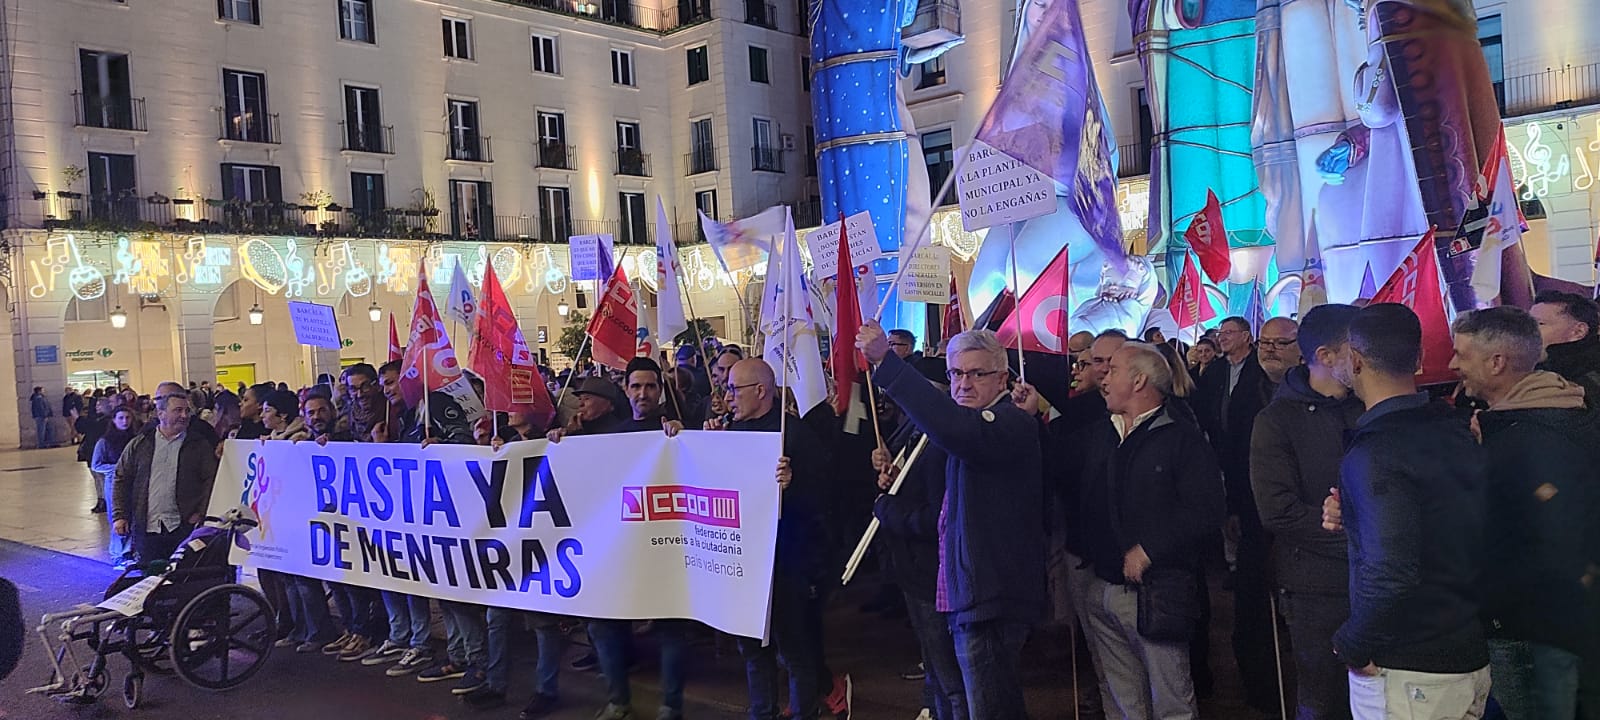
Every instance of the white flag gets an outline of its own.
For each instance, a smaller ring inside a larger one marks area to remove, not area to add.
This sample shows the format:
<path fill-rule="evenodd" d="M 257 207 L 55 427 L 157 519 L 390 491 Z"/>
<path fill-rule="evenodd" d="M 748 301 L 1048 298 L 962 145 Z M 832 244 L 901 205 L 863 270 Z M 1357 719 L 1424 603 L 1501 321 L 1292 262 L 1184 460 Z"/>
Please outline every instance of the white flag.
<path fill-rule="evenodd" d="M 789 214 L 787 206 L 774 206 L 752 217 L 728 223 L 718 222 L 702 213 L 698 213 L 702 229 L 725 271 L 731 273 L 755 266 L 774 249 L 775 240 L 781 240 Z M 788 222 L 792 225 L 792 217 Z"/>
<path fill-rule="evenodd" d="M 462 263 L 458 260 L 455 264 L 449 290 L 447 306 L 447 315 L 453 320 L 466 326 L 471 333 L 475 328 L 475 320 L 477 312 L 477 305 L 470 285 L 465 275 Z"/>
<path fill-rule="evenodd" d="M 822 365 L 817 327 L 813 316 L 811 299 L 791 215 L 785 207 L 784 242 L 769 262 L 766 287 L 762 304 L 761 327 L 765 336 L 764 357 L 774 368 L 780 379 L 794 394 L 799 412 L 803 415 L 827 399 L 827 387 Z"/>
<path fill-rule="evenodd" d="M 657 203 L 656 253 L 659 292 L 656 301 L 656 326 L 658 347 L 671 341 L 688 328 L 680 284 L 681 270 L 670 225 L 661 199 L 658 194 Z"/>
<path fill-rule="evenodd" d="M 1499 142 L 1490 154 L 1485 171 L 1479 182 L 1488 185 L 1480 203 L 1488 203 L 1488 214 L 1484 221 L 1483 238 L 1470 281 L 1478 300 L 1485 303 L 1491 302 L 1500 295 L 1503 251 L 1520 242 L 1523 226 L 1518 197 L 1505 147 L 1504 131 L 1502 127 Z"/>

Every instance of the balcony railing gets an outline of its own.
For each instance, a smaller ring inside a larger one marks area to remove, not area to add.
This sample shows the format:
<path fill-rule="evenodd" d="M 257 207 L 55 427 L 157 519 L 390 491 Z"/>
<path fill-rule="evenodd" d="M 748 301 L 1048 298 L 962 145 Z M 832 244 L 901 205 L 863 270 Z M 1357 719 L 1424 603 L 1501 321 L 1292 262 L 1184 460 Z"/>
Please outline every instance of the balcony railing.
<path fill-rule="evenodd" d="M 1151 146 L 1147 141 L 1118 147 L 1118 177 L 1123 178 L 1140 176 L 1149 174 L 1150 170 Z"/>
<path fill-rule="evenodd" d="M 958 3 L 953 0 L 920 0 L 912 23 L 902 30 L 902 40 L 908 46 L 914 49 L 928 48 L 953 40 L 961 35 L 960 12 Z"/>
<path fill-rule="evenodd" d="M 616 151 L 617 175 L 639 177 L 651 177 L 649 155 L 633 148 L 624 148 Z"/>
<path fill-rule="evenodd" d="M 782 154 L 780 150 L 772 147 L 758 145 L 751 148 L 752 166 L 754 171 L 777 172 L 783 172 Z"/>
<path fill-rule="evenodd" d="M 281 142 L 278 127 L 278 115 L 248 111 L 237 113 L 224 109 L 218 109 L 219 127 L 219 139 L 232 141 L 277 144 Z"/>
<path fill-rule="evenodd" d="M 72 95 L 76 116 L 76 126 L 135 131 L 147 131 L 145 116 L 145 99 L 128 97 L 107 97 L 87 95 L 75 91 Z"/>
<path fill-rule="evenodd" d="M 341 120 L 341 134 L 344 139 L 343 150 L 386 154 L 394 154 L 393 125 L 375 126 L 351 126 Z"/>
<path fill-rule="evenodd" d="M 540 225 L 538 216 L 530 215 L 521 215 L 517 216 L 495 216 L 494 221 L 495 237 L 500 240 L 515 241 L 532 241 L 544 239 L 539 236 Z"/>
<path fill-rule="evenodd" d="M 447 151 L 447 159 L 452 160 L 475 162 L 492 162 L 491 145 L 491 138 L 487 136 L 471 135 L 462 136 L 447 132 L 449 143 Z"/>
<path fill-rule="evenodd" d="M 693 0 L 681 3 L 677 6 L 658 9 L 642 5 L 626 0 L 500 0 L 503 2 L 565 15 L 663 33 L 710 19 L 709 0 Z"/>
<path fill-rule="evenodd" d="M 776 28 L 776 12 L 775 5 L 761 0 L 745 0 L 746 23 L 774 29 Z"/>
<path fill-rule="evenodd" d="M 321 207 L 276 201 L 201 200 L 190 198 L 173 198 L 158 194 L 141 197 L 125 192 L 107 196 L 72 193 L 35 193 L 44 227 L 104 231 L 164 231 L 178 233 L 248 233 L 293 235 L 308 237 L 347 237 L 439 239 L 439 211 L 393 208 L 370 210 L 346 209 L 334 203 Z"/>
<path fill-rule="evenodd" d="M 822 208 L 820 200 L 809 200 L 793 204 L 793 218 L 795 226 L 799 228 L 817 227 L 822 224 L 821 218 Z"/>
<path fill-rule="evenodd" d="M 1504 116 L 1513 117 L 1600 103 L 1600 62 L 1586 65 L 1549 69 L 1543 72 L 1508 78 L 1501 84 L 1496 84 L 1496 93 Z"/>
<path fill-rule="evenodd" d="M 565 143 L 541 141 L 535 144 L 535 167 L 541 168 L 565 170 L 575 170 L 574 153 L 574 147 Z"/>
<path fill-rule="evenodd" d="M 714 146 L 702 146 L 685 155 L 687 174 L 691 175 L 717 171 L 718 170 Z"/>

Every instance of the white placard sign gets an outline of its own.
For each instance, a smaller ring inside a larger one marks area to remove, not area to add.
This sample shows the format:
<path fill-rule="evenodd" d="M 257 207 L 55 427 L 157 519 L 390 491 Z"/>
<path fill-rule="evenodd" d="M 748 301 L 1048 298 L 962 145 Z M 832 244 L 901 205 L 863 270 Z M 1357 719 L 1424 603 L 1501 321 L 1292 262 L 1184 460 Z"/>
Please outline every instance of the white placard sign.
<path fill-rule="evenodd" d="M 234 546 L 231 556 L 247 565 L 328 581 L 482 605 L 589 618 L 626 619 L 686 618 L 747 638 L 766 638 L 781 488 L 772 478 L 782 448 L 779 433 L 686 431 L 671 439 L 655 431 L 511 442 L 496 451 L 486 446 L 292 442 L 228 440 L 208 508 L 217 517 L 235 508 L 261 524 L 248 533 L 249 550 Z"/>
<path fill-rule="evenodd" d="M 142 613 L 149 595 L 158 587 L 168 582 L 164 576 L 157 575 L 144 578 L 94 607 L 101 609 L 113 611 L 128 617 L 133 617 Z"/>
<path fill-rule="evenodd" d="M 940 245 L 924 244 L 916 252 L 914 256 L 907 258 L 905 252 L 908 248 L 902 248 L 901 261 L 906 267 L 898 288 L 899 300 L 905 302 L 919 302 L 945 304 L 949 303 L 951 288 L 951 265 L 949 248 Z"/>
<path fill-rule="evenodd" d="M 805 240 L 810 252 L 814 267 L 814 278 L 819 281 L 837 275 L 838 249 L 841 224 L 836 221 L 806 234 Z M 869 211 L 862 211 L 846 218 L 844 222 L 848 232 L 852 263 L 859 268 L 883 257 Z"/>
<path fill-rule="evenodd" d="M 600 255 L 601 247 L 615 261 L 616 257 L 613 250 L 613 236 L 609 234 L 573 236 L 569 238 L 571 278 L 579 281 L 590 280 L 606 280 L 610 278 L 600 277 Z"/>
<path fill-rule="evenodd" d="M 964 230 L 972 231 L 1000 224 L 1019 221 L 1053 213 L 1057 208 L 1054 180 L 1004 153 L 975 139 L 968 148 L 966 161 L 956 182 Z"/>
<path fill-rule="evenodd" d="M 335 350 L 340 349 L 342 344 L 333 307 L 306 302 L 292 301 L 287 304 L 297 342 L 302 345 Z"/>

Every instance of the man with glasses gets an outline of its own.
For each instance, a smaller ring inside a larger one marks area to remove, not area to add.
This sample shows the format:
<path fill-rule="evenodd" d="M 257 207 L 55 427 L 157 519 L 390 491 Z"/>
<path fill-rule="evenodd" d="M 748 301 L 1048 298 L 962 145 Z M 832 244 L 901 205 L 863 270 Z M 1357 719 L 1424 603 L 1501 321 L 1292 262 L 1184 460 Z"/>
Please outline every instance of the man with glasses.
<path fill-rule="evenodd" d="M 1258 350 L 1258 360 L 1264 373 L 1274 388 L 1281 386 L 1288 371 L 1302 363 L 1302 355 L 1297 342 L 1299 326 L 1295 320 L 1285 317 L 1277 317 L 1266 321 L 1261 328 Z"/>
<path fill-rule="evenodd" d="M 1270 537 L 1263 530 L 1255 504 L 1249 475 L 1250 445 L 1256 414 L 1268 403 L 1275 388 L 1264 371 L 1252 342 L 1251 326 L 1244 317 L 1229 317 L 1221 322 L 1216 336 L 1222 355 L 1206 369 L 1198 384 L 1196 411 L 1202 429 L 1207 433 L 1224 476 L 1228 511 L 1225 539 L 1233 548 L 1235 614 L 1232 644 L 1249 706 L 1266 714 L 1281 713 L 1272 640 L 1272 616 L 1267 568 Z"/>
<path fill-rule="evenodd" d="M 909 362 L 914 362 L 915 358 L 919 354 L 915 352 L 915 335 L 908 330 L 900 329 L 889 330 L 889 348 L 900 358 Z"/>
<path fill-rule="evenodd" d="M 934 606 L 948 619 L 971 718 L 1026 718 L 1020 675 L 1020 652 L 1030 624 L 1043 618 L 1046 605 L 1040 425 L 1031 415 L 1009 401 L 1007 353 L 992 331 L 976 330 L 954 335 L 946 347 L 950 393 L 946 396 L 891 350 L 882 327 L 876 321 L 863 324 L 855 344 L 876 367 L 873 380 L 900 406 L 915 425 L 948 454 L 945 495 L 939 517 L 939 565 Z"/>
<path fill-rule="evenodd" d="M 728 372 L 726 396 L 733 419 L 730 424 L 717 417 L 707 420 L 706 430 L 783 432 L 783 453 L 776 472 L 783 490 L 782 511 L 777 530 L 771 602 L 771 644 L 763 645 L 762 640 L 739 637 L 737 643 L 746 663 L 751 718 L 758 720 L 776 720 L 780 714 L 779 658 L 789 675 L 789 700 L 796 720 L 816 720 L 820 715 L 823 677 L 822 611 L 827 574 L 837 568 L 827 563 L 831 555 L 823 517 L 824 493 L 832 463 L 830 448 L 812 432 L 808 423 L 792 416 L 787 424 L 773 369 L 762 359 L 743 359 Z"/>

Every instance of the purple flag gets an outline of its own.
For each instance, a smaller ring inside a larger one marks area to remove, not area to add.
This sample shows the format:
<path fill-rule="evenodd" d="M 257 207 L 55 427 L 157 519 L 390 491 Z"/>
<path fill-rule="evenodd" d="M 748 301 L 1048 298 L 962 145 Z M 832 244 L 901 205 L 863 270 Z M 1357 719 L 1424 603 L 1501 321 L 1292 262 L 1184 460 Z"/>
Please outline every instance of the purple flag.
<path fill-rule="evenodd" d="M 976 135 L 977 139 L 1056 180 L 1068 190 L 1063 194 L 1091 237 L 1111 257 L 1123 257 L 1120 217 L 1116 211 L 1115 180 L 1111 159 L 1114 145 L 1107 137 L 1100 110 L 1101 98 L 1092 69 L 1079 17 L 1078 0 L 1055 0 L 1043 11 Z"/>
<path fill-rule="evenodd" d="M 1265 312 L 1264 301 L 1261 291 L 1261 285 L 1257 282 L 1253 282 L 1251 291 L 1245 311 L 1245 315 L 1251 327 L 1252 336 L 1258 336 L 1265 321 Z"/>
<path fill-rule="evenodd" d="M 1365 299 L 1369 300 L 1377 294 L 1377 288 L 1370 263 L 1368 263 L 1365 268 L 1359 293 L 1357 299 Z"/>

